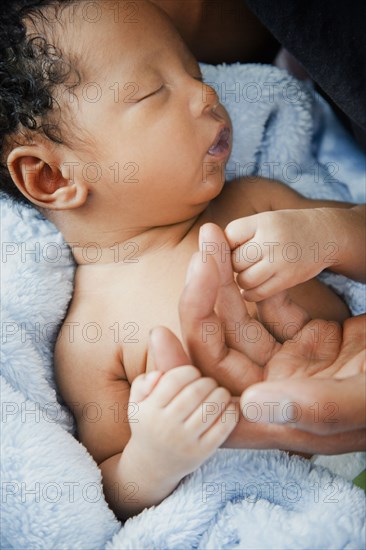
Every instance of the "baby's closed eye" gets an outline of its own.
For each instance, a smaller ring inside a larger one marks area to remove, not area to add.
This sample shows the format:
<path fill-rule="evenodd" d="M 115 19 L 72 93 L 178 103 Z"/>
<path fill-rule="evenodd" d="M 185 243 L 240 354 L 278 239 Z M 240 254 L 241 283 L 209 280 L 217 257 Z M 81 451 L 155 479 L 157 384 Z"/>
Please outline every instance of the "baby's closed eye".
<path fill-rule="evenodd" d="M 164 85 L 162 83 L 162 85 L 153 91 L 136 100 L 136 102 L 139 102 L 147 99 L 162 91 L 164 89 Z"/>

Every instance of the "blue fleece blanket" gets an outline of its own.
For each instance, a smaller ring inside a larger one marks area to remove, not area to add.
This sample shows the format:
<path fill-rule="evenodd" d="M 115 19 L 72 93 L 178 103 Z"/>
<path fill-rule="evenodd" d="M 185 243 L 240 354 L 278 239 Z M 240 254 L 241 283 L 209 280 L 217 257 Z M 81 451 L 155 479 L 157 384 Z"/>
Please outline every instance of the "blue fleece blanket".
<path fill-rule="evenodd" d="M 304 459 L 278 451 L 220 450 L 194 473 L 184 479 L 176 490 L 158 506 L 145 511 L 121 525 L 104 500 L 99 469 L 87 450 L 74 438 L 75 428 L 74 419 L 57 393 L 52 366 L 52 352 L 56 336 L 72 294 L 74 264 L 60 233 L 34 209 L 19 208 L 3 198 L 1 202 L 2 220 L 2 274 L 1 439 L 1 548 L 84 549 L 159 548 L 361 548 L 365 539 L 365 504 L 363 492 L 344 479 Z M 333 161 L 325 144 L 327 138 L 321 135 L 327 122 L 326 107 L 315 101 L 311 91 L 281 71 L 272 67 L 255 66 L 205 67 L 206 79 L 220 86 L 225 83 L 227 93 L 238 84 L 244 92 L 244 100 L 221 91 L 220 96 L 233 118 L 235 144 L 228 170 L 228 177 L 236 177 L 234 171 L 242 166 L 249 172 L 278 177 L 308 195 L 362 200 L 359 180 L 365 177 L 361 168 L 355 176 L 355 190 L 333 178 L 328 183 L 330 168 L 325 162 L 337 162 L 337 152 L 347 146 L 339 139 L 335 144 Z M 337 279 L 337 283 L 354 311 L 361 309 L 359 288 L 355 283 Z M 289 100 L 290 84 L 303 95 L 295 102 Z M 354 146 L 347 145 L 351 154 L 362 163 L 364 159 Z M 271 175 L 263 172 L 267 167 L 274 171 Z M 321 150 L 325 160 L 318 161 Z"/>

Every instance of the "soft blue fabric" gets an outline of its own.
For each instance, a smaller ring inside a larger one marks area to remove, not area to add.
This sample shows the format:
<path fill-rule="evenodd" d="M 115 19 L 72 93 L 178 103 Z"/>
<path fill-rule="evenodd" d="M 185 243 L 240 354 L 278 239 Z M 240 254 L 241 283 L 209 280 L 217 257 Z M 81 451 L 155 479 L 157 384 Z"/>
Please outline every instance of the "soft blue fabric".
<path fill-rule="evenodd" d="M 199 469 L 183 481 L 173 494 L 155 508 L 151 508 L 125 523 L 124 529 L 106 546 L 107 550 L 165 548 L 181 550 L 191 548 L 207 549 L 236 548 L 256 550 L 296 549 L 362 548 L 365 535 L 364 517 L 365 511 L 364 495 L 350 486 L 343 478 L 335 476 L 327 469 L 314 468 L 310 462 L 299 457 L 289 457 L 286 453 L 278 451 L 260 451 L 220 450 Z"/>
<path fill-rule="evenodd" d="M 278 451 L 252 451 L 220 450 L 196 472 L 184 480 L 173 494 L 157 507 L 145 511 L 122 526 L 108 507 L 103 497 L 100 471 L 89 453 L 73 436 L 75 427 L 73 418 L 58 396 L 52 368 L 52 351 L 58 328 L 63 319 L 72 293 L 74 265 L 60 233 L 35 210 L 15 206 L 5 199 L 1 199 L 2 225 L 2 318 L 1 393 L 2 405 L 1 490 L 1 548 L 26 549 L 177 548 L 362 548 L 365 537 L 363 492 L 347 481 L 303 459 Z M 285 163 L 292 159 L 299 163 L 314 162 L 314 157 L 305 151 L 315 149 L 315 132 L 312 128 L 313 113 L 310 100 L 304 90 L 304 103 L 259 102 L 236 104 L 226 103 L 234 121 L 235 143 L 232 160 L 243 165 L 255 161 L 258 166 L 271 159 Z M 227 88 L 237 81 L 243 85 L 247 82 L 295 82 L 283 72 L 267 66 L 235 66 L 207 69 L 208 78 L 226 82 Z M 304 176 L 303 182 L 308 181 L 308 194 L 348 198 L 347 187 L 333 182 L 330 190 L 319 184 L 319 193 L 314 191 L 309 177 Z M 324 139 L 317 145 L 320 151 Z M 325 173 L 321 166 L 317 172 Z"/>

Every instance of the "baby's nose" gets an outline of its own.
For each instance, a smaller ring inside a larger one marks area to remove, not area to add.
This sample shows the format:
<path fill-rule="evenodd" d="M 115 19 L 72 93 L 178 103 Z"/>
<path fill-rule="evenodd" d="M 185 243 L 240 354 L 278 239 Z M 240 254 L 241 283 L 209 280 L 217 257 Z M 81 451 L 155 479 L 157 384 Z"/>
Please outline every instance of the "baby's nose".
<path fill-rule="evenodd" d="M 207 84 L 198 81 L 194 81 L 192 94 L 190 100 L 190 105 L 194 116 L 199 116 L 205 111 L 209 110 L 213 112 L 218 108 L 220 104 L 216 91 L 212 87 Z"/>

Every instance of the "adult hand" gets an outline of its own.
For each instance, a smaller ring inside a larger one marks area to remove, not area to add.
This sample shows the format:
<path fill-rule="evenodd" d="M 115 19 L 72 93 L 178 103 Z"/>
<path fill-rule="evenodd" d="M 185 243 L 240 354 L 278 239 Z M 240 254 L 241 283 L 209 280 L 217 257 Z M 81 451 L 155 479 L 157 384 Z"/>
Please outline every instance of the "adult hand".
<path fill-rule="evenodd" d="M 201 251 L 192 258 L 189 281 L 183 292 L 180 303 L 182 333 L 190 355 L 190 361 L 180 343 L 169 330 L 159 327 L 152 332 L 151 345 L 159 370 L 166 370 L 179 364 L 193 363 L 206 375 L 215 377 L 218 382 L 237 394 L 244 390 L 240 403 L 243 414 L 224 446 L 252 448 L 281 448 L 300 452 L 333 454 L 365 449 L 366 444 L 365 393 L 365 316 L 347 320 L 343 332 L 337 324 L 319 320 L 308 322 L 304 311 L 282 297 L 275 297 L 260 304 L 262 319 L 267 322 L 277 320 L 277 332 L 282 330 L 289 318 L 296 319 L 299 331 L 282 345 L 276 341 L 259 321 L 250 318 L 234 280 L 231 268 L 222 253 L 205 257 L 202 253 L 202 242 L 225 243 L 225 236 L 217 226 L 208 223 L 201 234 Z"/>
<path fill-rule="evenodd" d="M 286 342 L 279 353 L 272 357 L 267 367 L 268 371 L 262 383 L 254 384 L 241 395 L 241 405 L 243 409 L 250 402 L 255 403 L 263 412 L 262 421 L 292 424 L 297 428 L 316 434 L 331 434 L 366 429 L 366 358 L 365 352 L 366 330 L 366 315 L 346 319 L 342 330 L 336 323 L 327 323 L 323 321 L 313 321 L 307 324 L 294 339 Z M 268 402 L 277 403 L 277 408 L 273 406 L 271 413 Z M 365 443 L 365 431 L 362 438 Z M 287 409 L 285 414 L 281 407 Z"/>
<path fill-rule="evenodd" d="M 287 293 L 283 292 L 257 304 L 258 319 L 253 318 L 249 313 L 234 278 L 231 260 L 231 250 L 223 232 L 217 225 L 209 223 L 202 226 L 199 238 L 200 251 L 193 256 L 187 275 L 187 284 L 182 294 L 179 306 L 182 334 L 192 360 L 205 375 L 214 377 L 229 389 L 233 395 L 240 395 L 249 385 L 263 380 L 265 373 L 264 368 L 281 349 L 280 341 L 293 337 L 310 319 L 306 311 L 292 302 Z"/>

